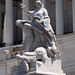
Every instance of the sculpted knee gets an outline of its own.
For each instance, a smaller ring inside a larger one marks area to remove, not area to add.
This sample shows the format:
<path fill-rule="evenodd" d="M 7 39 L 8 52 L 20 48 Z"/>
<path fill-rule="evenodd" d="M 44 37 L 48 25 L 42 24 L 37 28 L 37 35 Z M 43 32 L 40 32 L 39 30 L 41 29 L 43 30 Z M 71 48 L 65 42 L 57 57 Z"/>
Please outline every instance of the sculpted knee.
<path fill-rule="evenodd" d="M 23 25 L 21 21 L 23 20 L 18 20 L 17 19 L 16 24 L 18 27 L 22 27 Z"/>

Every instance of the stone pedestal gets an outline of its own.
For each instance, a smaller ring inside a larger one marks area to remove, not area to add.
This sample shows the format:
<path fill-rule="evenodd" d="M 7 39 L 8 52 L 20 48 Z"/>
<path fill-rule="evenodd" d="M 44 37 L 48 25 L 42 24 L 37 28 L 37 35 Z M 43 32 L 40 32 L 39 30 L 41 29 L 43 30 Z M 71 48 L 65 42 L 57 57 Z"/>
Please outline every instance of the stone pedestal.
<path fill-rule="evenodd" d="M 64 74 L 59 73 L 55 73 L 51 72 L 50 73 L 40 72 L 31 72 L 33 73 L 25 74 L 26 75 L 66 75 L 63 73 Z"/>
<path fill-rule="evenodd" d="M 42 65 L 38 64 L 38 62 L 36 62 L 29 64 L 30 66 L 30 70 L 27 74 L 24 70 L 23 67 L 19 66 L 19 67 L 14 66 L 13 68 L 13 72 L 12 70 L 13 74 L 11 75 L 65 75 L 67 74 L 63 73 L 63 70 L 61 68 L 61 60 L 59 59 L 47 58 L 45 63 L 40 64 Z"/>
<path fill-rule="evenodd" d="M 58 59 L 49 58 L 45 60 L 47 61 L 41 65 L 39 65 L 37 64 L 39 63 L 35 62 L 31 64 L 30 65 L 30 71 L 26 74 L 24 75 L 64 75 L 66 74 L 62 72 L 64 71 L 61 69 L 61 61 L 62 60 Z"/>

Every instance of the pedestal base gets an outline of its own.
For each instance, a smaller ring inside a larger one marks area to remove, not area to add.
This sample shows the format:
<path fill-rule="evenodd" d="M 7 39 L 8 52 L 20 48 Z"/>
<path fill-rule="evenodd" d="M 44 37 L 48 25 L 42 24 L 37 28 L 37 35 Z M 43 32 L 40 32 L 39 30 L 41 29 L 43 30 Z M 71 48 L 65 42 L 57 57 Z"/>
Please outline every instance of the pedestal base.
<path fill-rule="evenodd" d="M 30 64 L 29 65 L 30 69 L 29 67 L 29 71 L 30 72 L 26 73 L 22 66 L 17 66 L 19 67 L 14 66 L 13 70 L 12 73 L 13 71 L 12 75 L 65 75 L 67 74 L 63 73 L 63 70 L 61 68 L 61 60 L 59 59 L 47 58 L 45 63 L 39 64 L 38 65 L 38 61 L 34 62 Z"/>
<path fill-rule="evenodd" d="M 40 72 L 42 71 L 37 72 L 33 71 L 35 72 L 30 72 L 27 74 L 24 75 L 67 75 L 64 73 L 59 73 L 47 72 Z"/>
<path fill-rule="evenodd" d="M 24 75 L 65 75 L 67 74 L 63 73 L 63 70 L 61 68 L 61 60 L 59 59 L 47 58 L 45 63 L 44 63 L 41 65 L 39 67 L 37 62 L 35 62 L 31 64 L 30 65 L 30 71 L 26 74 Z"/>

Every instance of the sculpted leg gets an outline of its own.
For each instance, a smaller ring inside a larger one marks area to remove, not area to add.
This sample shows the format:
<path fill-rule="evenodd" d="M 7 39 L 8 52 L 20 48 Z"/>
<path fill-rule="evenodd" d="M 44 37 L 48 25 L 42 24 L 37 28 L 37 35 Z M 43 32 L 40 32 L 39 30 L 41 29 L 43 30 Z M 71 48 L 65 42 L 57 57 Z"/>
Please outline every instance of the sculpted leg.
<path fill-rule="evenodd" d="M 25 36 L 23 42 L 22 43 L 25 47 L 26 45 L 26 43 L 29 37 L 29 36 L 25 31 L 24 34 Z"/>
<path fill-rule="evenodd" d="M 25 71 L 28 72 L 29 70 L 29 66 L 27 62 L 25 61 L 23 62 L 25 69 Z"/>

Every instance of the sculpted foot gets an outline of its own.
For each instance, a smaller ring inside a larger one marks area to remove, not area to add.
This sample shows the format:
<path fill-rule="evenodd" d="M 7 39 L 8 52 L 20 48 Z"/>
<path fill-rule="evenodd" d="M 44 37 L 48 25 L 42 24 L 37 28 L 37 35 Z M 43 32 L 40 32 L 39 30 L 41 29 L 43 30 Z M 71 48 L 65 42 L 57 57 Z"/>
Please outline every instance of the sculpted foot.
<path fill-rule="evenodd" d="M 29 66 L 27 62 L 25 61 L 24 60 L 25 71 L 28 72 L 29 70 Z"/>

